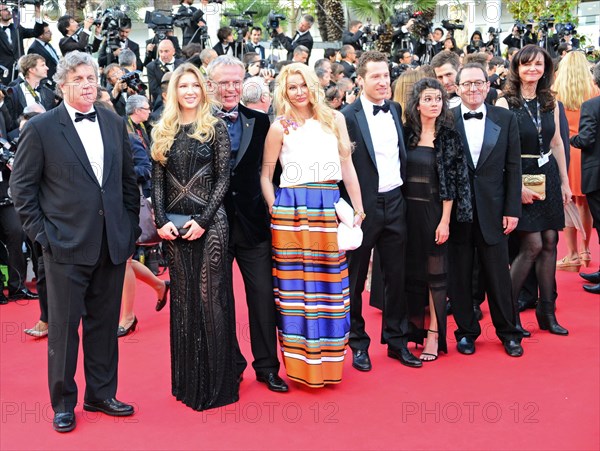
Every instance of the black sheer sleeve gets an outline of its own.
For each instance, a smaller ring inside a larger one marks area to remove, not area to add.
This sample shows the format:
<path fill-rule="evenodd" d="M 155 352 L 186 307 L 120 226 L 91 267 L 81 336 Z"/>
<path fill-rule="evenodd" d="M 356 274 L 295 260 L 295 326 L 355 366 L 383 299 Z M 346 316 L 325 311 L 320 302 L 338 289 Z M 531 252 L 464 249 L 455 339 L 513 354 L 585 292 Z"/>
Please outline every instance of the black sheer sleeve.
<path fill-rule="evenodd" d="M 152 177 L 152 199 L 154 210 L 156 227 L 160 229 L 168 222 L 166 215 L 165 205 L 166 201 L 165 184 L 166 176 L 165 178 L 166 171 L 165 167 L 161 164 L 153 160 Z"/>

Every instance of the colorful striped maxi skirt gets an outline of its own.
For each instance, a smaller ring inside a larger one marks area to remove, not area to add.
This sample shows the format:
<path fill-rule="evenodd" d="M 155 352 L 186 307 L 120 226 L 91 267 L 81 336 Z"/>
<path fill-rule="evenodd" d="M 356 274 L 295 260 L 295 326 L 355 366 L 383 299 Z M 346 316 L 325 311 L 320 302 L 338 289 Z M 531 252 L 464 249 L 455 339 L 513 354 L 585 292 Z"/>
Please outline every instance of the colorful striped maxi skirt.
<path fill-rule="evenodd" d="M 292 187 L 280 188 L 277 193 L 272 212 L 272 223 L 274 294 L 278 317 L 279 339 L 288 378 L 312 387 L 320 387 L 341 382 L 344 359 L 350 328 L 350 305 L 348 271 L 345 253 L 337 248 L 337 219 L 334 206 L 340 196 L 336 183 L 312 183 Z"/>

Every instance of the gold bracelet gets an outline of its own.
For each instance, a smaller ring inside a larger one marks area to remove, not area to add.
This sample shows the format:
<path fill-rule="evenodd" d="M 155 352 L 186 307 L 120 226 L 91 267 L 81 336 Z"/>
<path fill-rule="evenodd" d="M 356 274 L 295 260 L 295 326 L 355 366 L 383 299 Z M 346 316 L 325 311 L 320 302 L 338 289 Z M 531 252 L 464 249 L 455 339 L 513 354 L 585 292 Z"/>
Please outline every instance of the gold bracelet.
<path fill-rule="evenodd" d="M 357 210 L 354 211 L 355 216 L 358 215 L 363 221 L 366 217 L 366 214 L 362 211 L 355 211 Z"/>

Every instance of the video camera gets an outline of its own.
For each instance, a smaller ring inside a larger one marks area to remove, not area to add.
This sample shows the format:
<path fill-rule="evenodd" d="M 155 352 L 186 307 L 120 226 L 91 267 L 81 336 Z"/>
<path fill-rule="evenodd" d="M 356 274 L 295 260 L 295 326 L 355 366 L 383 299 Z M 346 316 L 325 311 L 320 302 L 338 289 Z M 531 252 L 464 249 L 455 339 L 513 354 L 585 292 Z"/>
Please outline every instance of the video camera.
<path fill-rule="evenodd" d="M 230 18 L 230 22 L 229 26 L 236 29 L 239 35 L 241 31 L 243 35 L 247 29 L 253 26 L 253 15 L 257 14 L 257 11 L 247 10 L 239 14 L 237 13 L 224 13 L 223 16 Z M 248 16 L 250 18 L 245 18 L 244 16 Z"/>
<path fill-rule="evenodd" d="M 141 80 L 141 71 L 137 70 L 135 71 L 129 72 L 119 78 L 120 81 L 124 81 L 127 85 L 127 87 L 132 89 L 138 94 L 140 94 L 147 89 L 147 85 L 144 84 Z"/>
<path fill-rule="evenodd" d="M 555 25 L 555 29 L 557 34 L 560 38 L 564 38 L 567 35 L 571 35 L 571 36 L 576 34 L 576 28 L 574 24 L 570 22 L 566 23 L 558 23 Z"/>
<path fill-rule="evenodd" d="M 546 35 L 549 30 L 549 29 L 554 27 L 555 18 L 553 16 L 549 16 L 547 17 L 540 17 L 538 24 L 538 31 L 542 31 Z"/>
<path fill-rule="evenodd" d="M 13 164 L 15 155 L 18 145 L 18 137 L 8 142 L 5 138 L 0 138 L 0 165 L 3 165 L 11 169 Z"/>
<path fill-rule="evenodd" d="M 441 22 L 443 28 L 447 30 L 448 31 L 460 30 L 464 30 L 465 25 L 464 24 L 460 19 L 452 20 L 453 21 L 446 19 Z"/>
<path fill-rule="evenodd" d="M 267 18 L 263 24 L 269 33 L 272 38 L 276 35 L 277 28 L 279 28 L 281 20 L 286 20 L 286 16 L 282 14 L 274 12 L 276 11 L 271 10 L 268 15 Z"/>
<path fill-rule="evenodd" d="M 154 41 L 158 42 L 167 39 L 167 32 L 172 31 L 173 27 L 174 20 L 172 16 L 168 13 L 162 11 L 158 11 L 147 11 L 145 17 L 144 22 L 149 28 L 153 30 L 155 34 Z"/>
<path fill-rule="evenodd" d="M 94 20 L 93 25 L 97 26 L 101 26 L 101 36 L 106 39 L 107 47 L 111 52 L 120 48 L 120 42 L 119 31 L 124 28 L 131 28 L 131 19 L 126 14 L 126 7 L 122 6 L 120 9 L 108 8 L 103 12 L 99 12 Z"/>

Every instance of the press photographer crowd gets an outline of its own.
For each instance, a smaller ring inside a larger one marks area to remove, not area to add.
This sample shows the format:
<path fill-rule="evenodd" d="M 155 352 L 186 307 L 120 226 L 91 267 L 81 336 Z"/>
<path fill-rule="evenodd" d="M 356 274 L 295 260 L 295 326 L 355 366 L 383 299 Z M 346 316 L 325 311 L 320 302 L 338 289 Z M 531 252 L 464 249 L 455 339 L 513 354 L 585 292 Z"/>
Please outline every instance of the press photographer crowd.
<path fill-rule="evenodd" d="M 370 286 L 370 304 L 383 310 L 382 339 L 389 357 L 416 369 L 448 353 L 447 315 L 454 315 L 457 352 L 467 355 L 475 353 L 484 299 L 503 352 L 519 358 L 531 333 L 522 326 L 519 313 L 533 308 L 540 330 L 565 337 L 570 332 L 559 323 L 557 271 L 580 272 L 585 292 L 600 294 L 599 256 L 590 254 L 600 228 L 600 69 L 593 49 L 581 47 L 575 26 L 546 17 L 530 23 L 516 22 L 508 36 L 500 41 L 501 29 L 475 30 L 461 48 L 454 35 L 466 25 L 450 19 L 435 27 L 432 13 L 398 10 L 386 26 L 351 19 L 338 47 L 314 49 L 312 15 L 300 15 L 291 37 L 283 31 L 291 18 L 273 9 L 262 24 L 255 23 L 256 11 L 225 13 L 213 44 L 203 8 L 184 0 L 175 11 L 151 11 L 144 18 L 152 38 L 138 44 L 131 39 L 132 21 L 125 9 L 109 8 L 80 22 L 65 14 L 55 24 L 62 37 L 56 40 L 36 1 L 34 28 L 20 26 L 18 6 L 0 2 L 0 237 L 7 292 L 0 292 L 0 303 L 39 299 L 40 317 L 24 334 L 48 341 L 49 386 L 56 432 L 68 432 L 76 427 L 77 387 L 74 380 L 82 324 L 86 387 L 83 409 L 118 416 L 134 415 L 134 407 L 116 399 L 118 338 L 137 332 L 136 283 L 143 282 L 156 291 L 156 312 L 169 305 L 173 396 L 195 411 L 236 403 L 247 364 L 236 338 L 233 285 L 244 283 L 255 378 L 276 393 L 291 388 L 280 374 L 279 346 L 287 380 L 315 388 L 340 382 L 348 345 L 355 370 L 366 372 L 372 369 L 362 307 L 365 287 Z M 26 285 L 28 258 L 33 266 L 35 284 Z M 566 246 L 566 256 L 557 256 L 559 231 Z M 417 357 L 408 348 L 409 341 L 424 347 Z"/>

